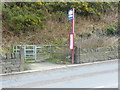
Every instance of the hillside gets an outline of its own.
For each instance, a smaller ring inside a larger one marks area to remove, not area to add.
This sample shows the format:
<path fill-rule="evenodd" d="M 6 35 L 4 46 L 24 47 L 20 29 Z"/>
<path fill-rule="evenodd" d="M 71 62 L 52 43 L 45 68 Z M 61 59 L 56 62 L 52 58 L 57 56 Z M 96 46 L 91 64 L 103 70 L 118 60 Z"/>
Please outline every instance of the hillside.
<path fill-rule="evenodd" d="M 68 38 L 69 34 L 71 31 L 71 20 L 67 20 L 67 10 L 72 8 L 73 7 L 74 7 L 76 11 L 75 12 L 75 44 L 79 44 L 84 48 L 91 48 L 104 47 L 110 45 L 116 45 L 119 33 L 117 26 L 118 22 L 118 18 L 117 3 L 96 3 L 81 2 L 77 3 L 5 3 L 3 6 L 3 15 L 2 13 L 3 20 L 3 39 L 2 37 L 4 47 L 10 47 L 11 45 L 30 44 L 37 44 L 35 45 L 44 44 L 49 44 L 64 45 L 68 43 Z"/>

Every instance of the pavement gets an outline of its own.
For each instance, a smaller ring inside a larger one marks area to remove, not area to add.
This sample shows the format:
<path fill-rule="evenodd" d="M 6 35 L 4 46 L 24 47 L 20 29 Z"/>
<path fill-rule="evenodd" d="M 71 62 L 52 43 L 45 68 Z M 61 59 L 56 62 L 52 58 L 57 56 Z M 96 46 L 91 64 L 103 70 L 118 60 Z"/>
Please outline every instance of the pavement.
<path fill-rule="evenodd" d="M 0 76 L 8 75 L 21 74 L 25 73 L 29 73 L 32 72 L 30 73 L 35 72 L 44 71 L 53 69 L 62 68 L 68 67 L 72 65 L 58 64 L 46 62 L 39 62 L 41 63 L 36 63 L 26 64 L 25 63 L 24 68 L 27 70 L 19 72 L 8 73 L 4 74 L 0 74 Z M 72 66 L 74 66 L 73 64 Z"/>
<path fill-rule="evenodd" d="M 4 74 L 0 74 L 0 76 L 9 75 L 20 74 L 24 73 L 28 73 L 37 72 L 50 70 L 55 69 L 65 68 L 77 66 L 83 66 L 81 65 L 85 66 L 83 65 L 88 65 L 100 63 L 109 62 L 116 61 L 119 59 L 115 59 L 113 60 L 105 61 L 93 62 L 89 63 L 77 64 L 58 64 L 46 62 L 37 63 L 27 64 L 25 65 L 26 69 L 25 71 L 17 72 L 10 73 Z"/>
<path fill-rule="evenodd" d="M 58 64 L 46 62 L 40 62 L 42 63 L 37 63 L 29 64 L 28 66 L 29 70 L 41 70 L 39 71 L 47 70 L 55 68 L 58 68 L 68 66 L 66 63 L 66 65 L 64 64 Z"/>

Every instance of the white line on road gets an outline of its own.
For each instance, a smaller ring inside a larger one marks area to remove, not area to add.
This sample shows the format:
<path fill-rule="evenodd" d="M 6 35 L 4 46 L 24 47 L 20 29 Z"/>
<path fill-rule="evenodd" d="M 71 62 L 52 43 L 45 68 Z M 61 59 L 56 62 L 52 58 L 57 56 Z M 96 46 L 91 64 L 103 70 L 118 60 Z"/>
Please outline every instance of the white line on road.
<path fill-rule="evenodd" d="M 99 86 L 94 88 L 118 88 L 118 83 L 115 84 L 103 86 Z"/>

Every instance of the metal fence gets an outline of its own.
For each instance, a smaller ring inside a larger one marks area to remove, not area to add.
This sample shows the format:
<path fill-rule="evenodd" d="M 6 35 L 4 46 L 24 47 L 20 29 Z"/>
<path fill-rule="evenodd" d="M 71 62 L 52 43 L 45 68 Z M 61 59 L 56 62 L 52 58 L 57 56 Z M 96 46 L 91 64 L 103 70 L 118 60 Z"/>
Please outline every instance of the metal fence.
<path fill-rule="evenodd" d="M 59 61 L 60 60 L 66 61 L 70 61 L 71 56 L 71 52 L 69 48 L 67 47 L 69 46 L 63 46 L 49 45 L 17 45 L 13 47 L 13 52 L 19 52 L 22 47 L 24 50 L 24 60 L 28 62 L 37 62 L 49 59 L 55 59 Z"/>

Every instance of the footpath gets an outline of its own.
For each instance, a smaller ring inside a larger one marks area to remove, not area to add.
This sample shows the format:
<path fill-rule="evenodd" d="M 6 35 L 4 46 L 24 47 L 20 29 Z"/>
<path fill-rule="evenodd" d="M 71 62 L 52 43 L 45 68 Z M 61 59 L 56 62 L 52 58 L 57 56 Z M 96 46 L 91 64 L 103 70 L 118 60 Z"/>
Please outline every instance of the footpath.
<path fill-rule="evenodd" d="M 104 62 L 108 63 L 106 62 L 118 61 L 118 59 L 114 59 L 112 60 L 105 61 L 95 62 L 90 63 L 76 64 L 68 64 L 70 65 L 66 64 L 67 65 L 63 64 L 57 64 L 45 62 L 41 63 L 36 63 L 30 64 L 27 66 L 27 70 L 25 71 L 10 73 L 4 74 L 0 74 L 0 76 L 12 75 L 17 74 L 30 73 L 34 72 L 38 72 L 50 70 L 58 69 L 62 68 L 66 68 L 78 66 L 87 65 L 97 64 L 98 62 L 98 64 L 101 63 L 106 63 Z"/>

